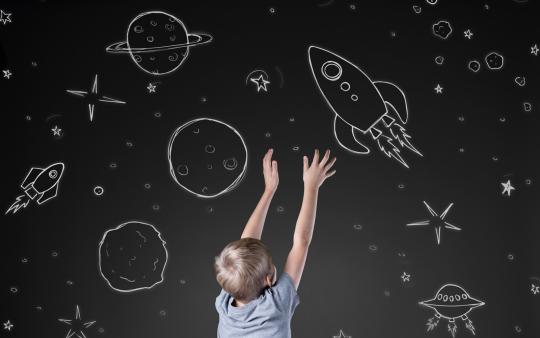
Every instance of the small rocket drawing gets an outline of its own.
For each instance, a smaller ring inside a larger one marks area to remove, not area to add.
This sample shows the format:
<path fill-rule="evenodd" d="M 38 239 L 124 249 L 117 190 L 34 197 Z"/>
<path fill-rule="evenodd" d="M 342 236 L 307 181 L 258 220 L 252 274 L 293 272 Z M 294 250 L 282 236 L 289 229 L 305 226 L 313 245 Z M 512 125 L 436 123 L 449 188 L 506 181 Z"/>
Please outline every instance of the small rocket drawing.
<path fill-rule="evenodd" d="M 63 163 L 59 162 L 51 165 L 46 168 L 42 168 L 32 167 L 28 173 L 20 186 L 23 189 L 24 193 L 16 198 L 15 202 L 9 207 L 5 214 L 11 212 L 14 214 L 20 209 L 25 208 L 33 199 L 40 205 L 48 200 L 57 196 L 59 182 L 65 167 Z"/>

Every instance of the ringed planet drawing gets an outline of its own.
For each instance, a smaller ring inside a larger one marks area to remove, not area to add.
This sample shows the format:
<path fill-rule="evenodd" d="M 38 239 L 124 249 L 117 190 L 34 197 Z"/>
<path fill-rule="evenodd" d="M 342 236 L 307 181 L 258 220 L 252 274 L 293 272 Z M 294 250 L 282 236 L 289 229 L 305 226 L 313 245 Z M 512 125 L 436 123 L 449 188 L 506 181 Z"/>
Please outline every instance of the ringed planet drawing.
<path fill-rule="evenodd" d="M 410 168 L 400 152 L 406 148 L 418 155 L 422 156 L 419 150 L 412 145 L 410 136 L 404 127 L 408 120 L 408 108 L 404 92 L 392 82 L 371 80 L 367 74 L 351 62 L 340 56 L 328 50 L 315 46 L 310 46 L 308 50 L 308 58 L 312 73 L 319 90 L 334 114 L 334 136 L 341 147 L 355 154 L 369 154 L 371 149 L 365 144 L 370 138 L 387 157 L 393 158 L 407 168 Z M 366 137 L 367 133 L 371 137 Z"/>
<path fill-rule="evenodd" d="M 185 61 L 189 53 L 190 47 L 206 44 L 212 41 L 212 36 L 204 33 L 190 33 L 181 20 L 170 14 L 160 11 L 148 11 L 140 14 L 131 21 L 128 27 L 125 41 L 116 42 L 106 47 L 106 52 L 114 54 L 129 54 L 131 58 L 139 68 L 147 73 L 154 75 L 163 75 L 168 74 L 178 69 Z"/>

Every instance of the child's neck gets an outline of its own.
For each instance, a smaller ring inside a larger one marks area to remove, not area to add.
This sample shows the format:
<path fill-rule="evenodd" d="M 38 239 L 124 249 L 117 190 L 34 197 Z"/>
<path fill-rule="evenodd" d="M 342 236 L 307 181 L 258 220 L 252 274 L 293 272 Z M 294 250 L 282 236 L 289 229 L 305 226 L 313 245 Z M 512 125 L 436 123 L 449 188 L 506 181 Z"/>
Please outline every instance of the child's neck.
<path fill-rule="evenodd" d="M 239 301 L 235 299 L 234 299 L 232 303 L 233 306 L 238 307 L 242 307 L 247 304 L 247 303 Z"/>

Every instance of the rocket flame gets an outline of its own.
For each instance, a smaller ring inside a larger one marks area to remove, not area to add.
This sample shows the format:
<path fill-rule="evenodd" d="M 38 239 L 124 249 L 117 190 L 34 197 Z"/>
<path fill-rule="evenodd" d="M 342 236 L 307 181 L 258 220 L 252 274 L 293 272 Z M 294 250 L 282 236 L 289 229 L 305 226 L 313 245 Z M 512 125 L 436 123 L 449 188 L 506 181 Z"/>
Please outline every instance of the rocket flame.
<path fill-rule="evenodd" d="M 18 210 L 26 207 L 32 199 L 26 195 L 21 195 L 17 197 L 16 200 L 5 213 L 6 214 L 7 214 L 11 211 L 12 211 L 14 215 Z"/>

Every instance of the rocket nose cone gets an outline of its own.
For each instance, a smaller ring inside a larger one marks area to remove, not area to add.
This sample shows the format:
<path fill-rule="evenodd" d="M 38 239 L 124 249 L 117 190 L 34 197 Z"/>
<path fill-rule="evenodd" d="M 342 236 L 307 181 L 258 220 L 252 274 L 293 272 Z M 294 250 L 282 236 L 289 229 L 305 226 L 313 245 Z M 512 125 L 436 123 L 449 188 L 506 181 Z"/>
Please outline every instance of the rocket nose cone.
<path fill-rule="evenodd" d="M 329 53 L 325 50 L 317 46 L 311 45 L 308 49 L 308 56 L 310 60 L 310 61 L 312 64 L 314 60 L 320 59 L 323 55 L 323 54 L 327 54 Z"/>
<path fill-rule="evenodd" d="M 48 171 L 53 171 L 53 170 L 60 174 L 57 176 L 60 176 L 61 175 L 65 167 L 63 163 L 56 163 L 52 165 L 48 168 Z"/>

